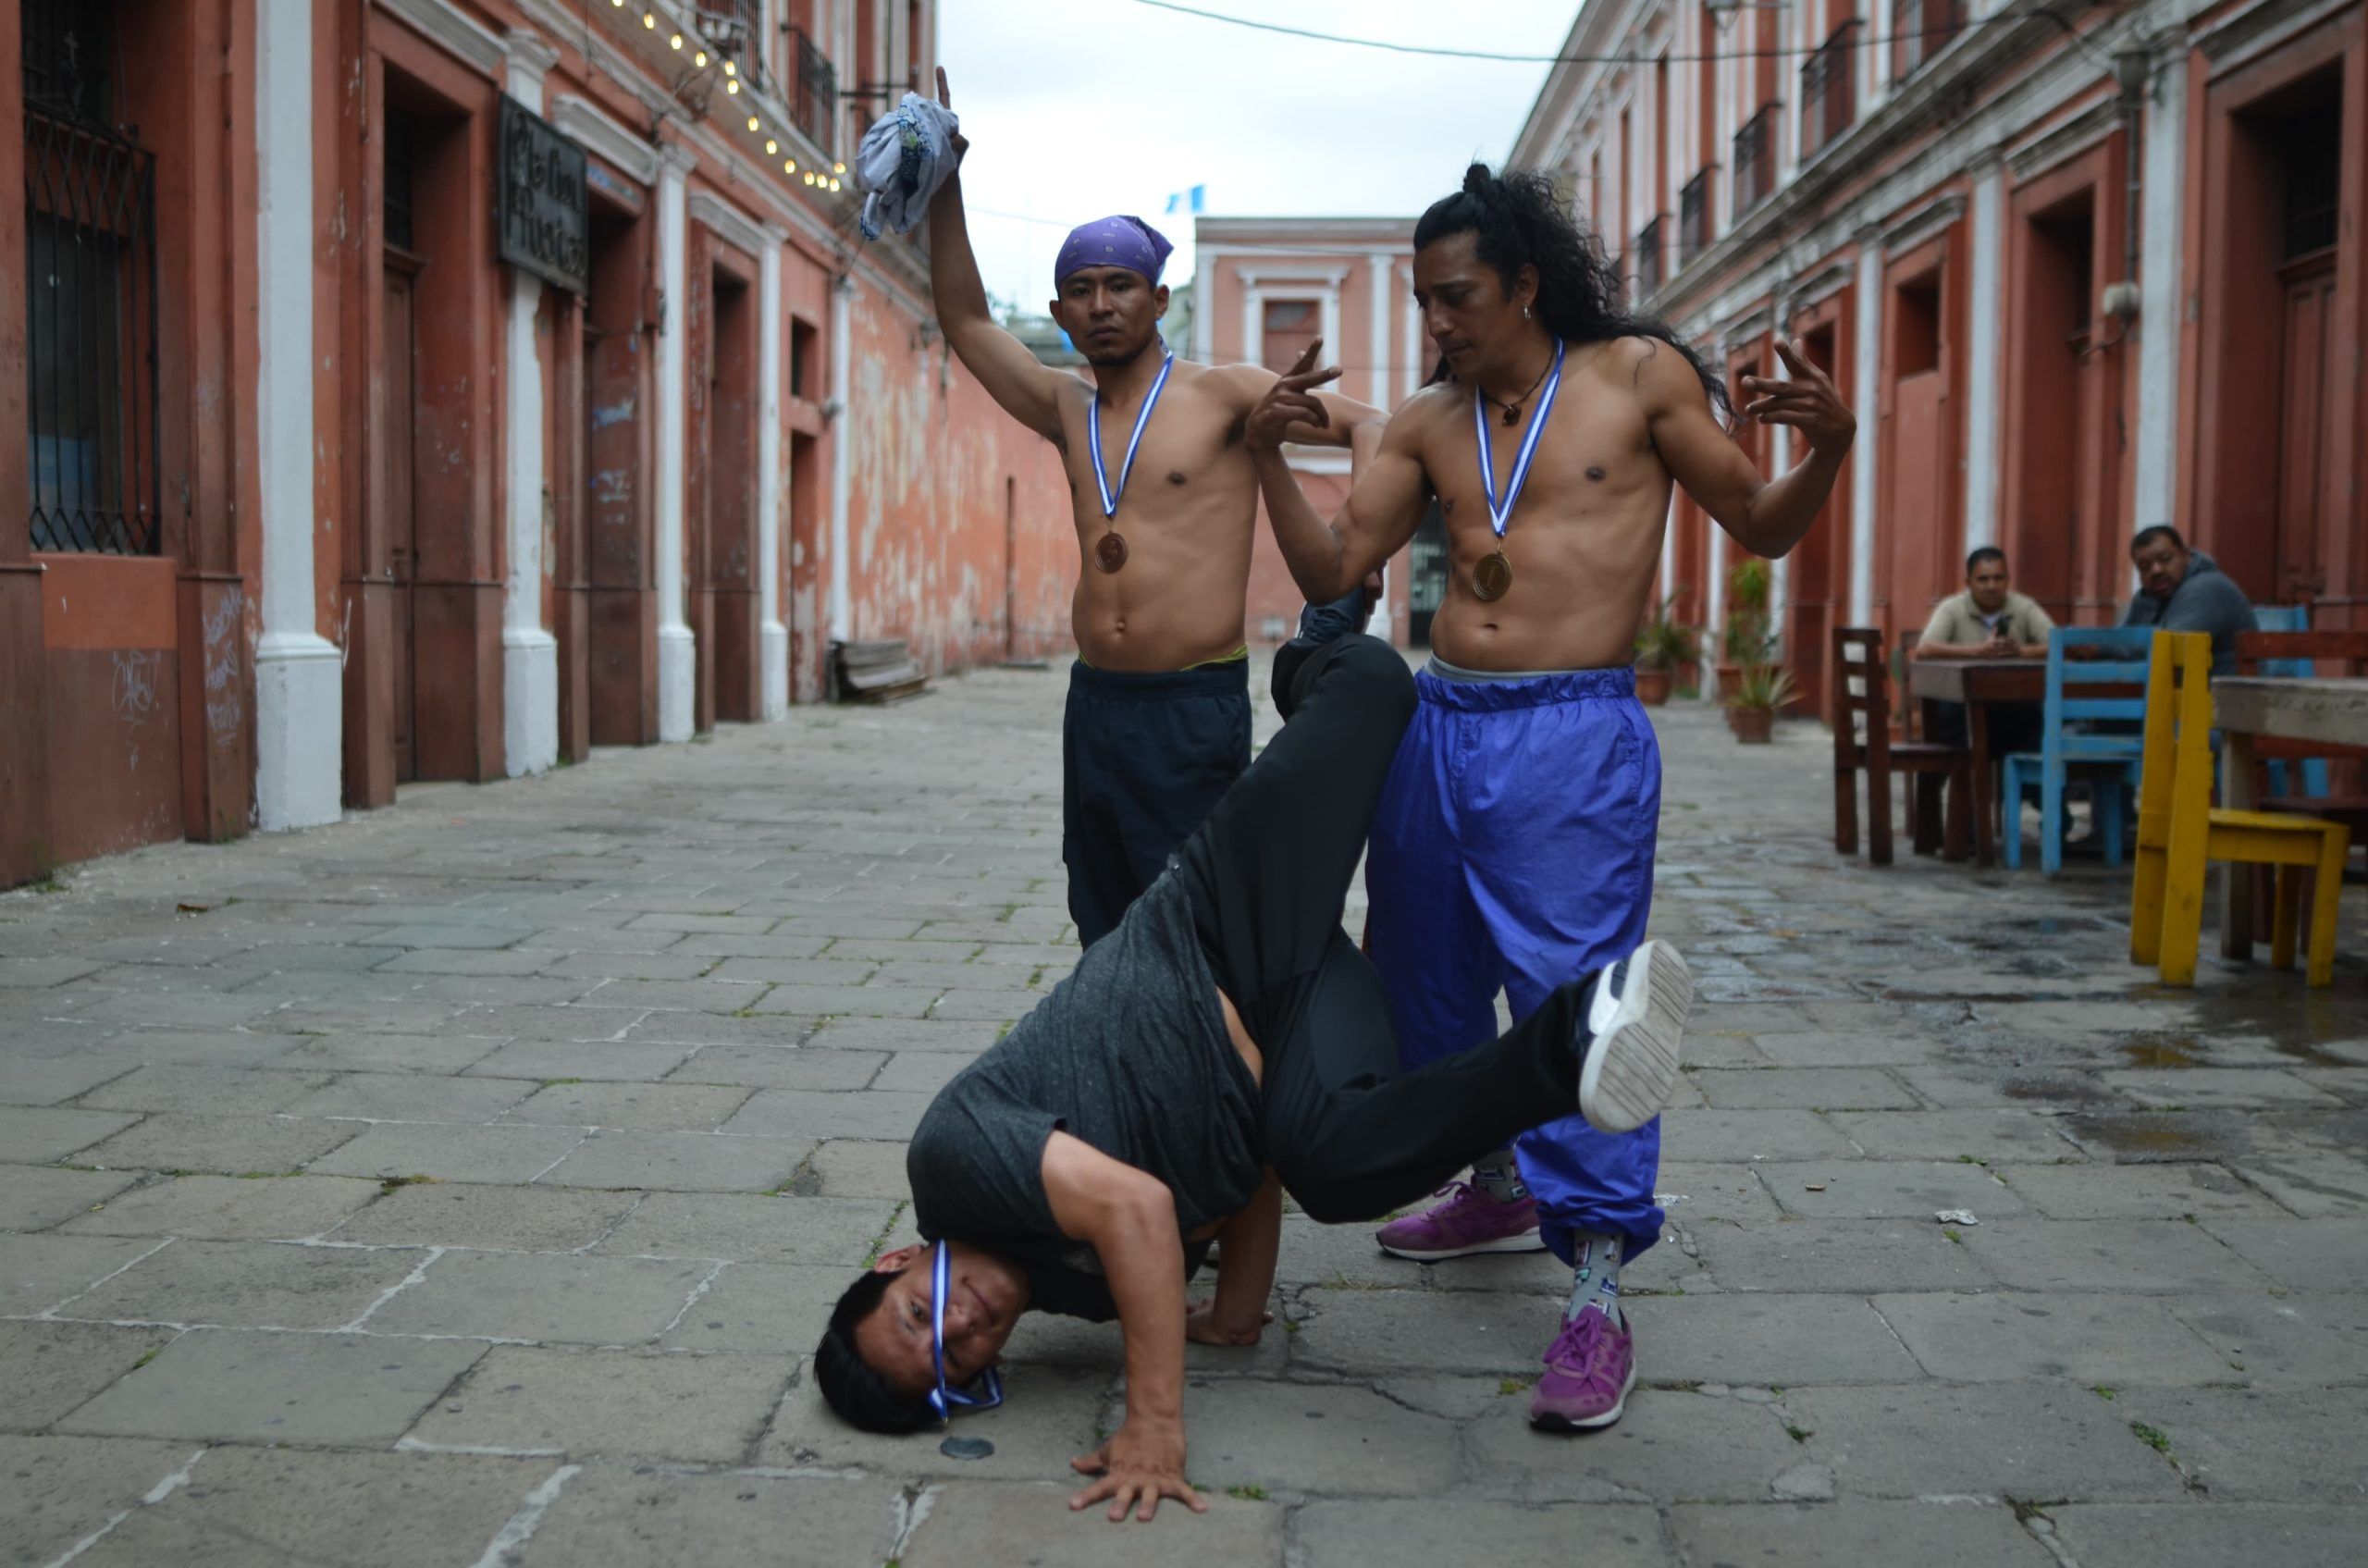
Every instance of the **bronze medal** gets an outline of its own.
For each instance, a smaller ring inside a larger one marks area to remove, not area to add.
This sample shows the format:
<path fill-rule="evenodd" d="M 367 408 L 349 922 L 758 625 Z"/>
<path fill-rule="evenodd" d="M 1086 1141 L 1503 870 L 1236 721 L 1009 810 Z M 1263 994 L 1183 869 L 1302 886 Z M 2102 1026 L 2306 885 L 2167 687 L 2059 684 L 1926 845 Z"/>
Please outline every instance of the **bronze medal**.
<path fill-rule="evenodd" d="M 1104 535 L 1096 545 L 1093 551 L 1096 567 L 1105 574 L 1116 574 L 1125 565 L 1128 556 L 1128 549 L 1122 536 L 1114 530 Z"/>
<path fill-rule="evenodd" d="M 1484 601 L 1493 601 L 1502 597 L 1509 589 L 1512 577 L 1512 570 L 1505 555 L 1500 550 L 1490 553 L 1475 565 L 1472 575 L 1472 587 L 1475 597 Z"/>

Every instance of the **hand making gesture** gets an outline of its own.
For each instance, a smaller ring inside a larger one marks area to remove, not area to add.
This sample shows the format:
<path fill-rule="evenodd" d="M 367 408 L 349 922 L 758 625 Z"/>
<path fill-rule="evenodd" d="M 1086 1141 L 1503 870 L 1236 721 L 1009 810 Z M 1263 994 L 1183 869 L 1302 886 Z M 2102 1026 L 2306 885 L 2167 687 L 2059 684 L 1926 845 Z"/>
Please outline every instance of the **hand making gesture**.
<path fill-rule="evenodd" d="M 945 70 L 942 65 L 934 70 L 938 102 L 943 106 L 951 110 L 950 90 Z M 957 130 L 952 133 L 949 140 L 958 167 L 967 152 L 968 140 Z"/>
<path fill-rule="evenodd" d="M 1742 384 L 1752 399 L 1740 412 L 1764 424 L 1795 426 L 1812 449 L 1839 455 L 1850 447 L 1856 432 L 1856 419 L 1841 400 L 1830 377 L 1807 359 L 1794 342 L 1781 337 L 1774 340 L 1775 350 L 1790 379 L 1745 377 Z"/>
<path fill-rule="evenodd" d="M 1328 426 L 1328 414 L 1314 389 L 1340 377 L 1339 366 L 1314 369 L 1324 341 L 1320 338 L 1310 343 L 1292 367 L 1271 386 L 1248 415 L 1244 443 L 1253 451 L 1276 451 L 1284 443 L 1289 427 L 1298 423 L 1319 428 Z"/>

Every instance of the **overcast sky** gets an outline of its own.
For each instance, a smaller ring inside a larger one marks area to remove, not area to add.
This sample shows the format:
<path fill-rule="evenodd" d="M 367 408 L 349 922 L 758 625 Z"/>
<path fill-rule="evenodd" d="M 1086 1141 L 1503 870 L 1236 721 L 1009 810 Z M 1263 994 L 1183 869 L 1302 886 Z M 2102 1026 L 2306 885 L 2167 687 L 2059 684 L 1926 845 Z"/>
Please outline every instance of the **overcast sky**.
<path fill-rule="evenodd" d="M 942 0 L 938 45 L 971 149 L 963 172 L 972 235 L 989 291 L 1040 311 L 1052 293 L 1051 260 L 1067 227 L 1114 211 L 1141 215 L 1178 245 L 1166 281 L 1190 277 L 1191 217 L 1164 213 L 1167 193 L 1206 185 L 1206 216 L 1412 216 L 1456 185 L 1468 161 L 1503 157 L 1544 80 L 1548 66 L 1410 56 L 1269 34 L 1122 0 Z M 1202 9 L 1406 43 L 1549 56 L 1564 42 L 1577 5 L 1549 0 L 1190 0 Z"/>

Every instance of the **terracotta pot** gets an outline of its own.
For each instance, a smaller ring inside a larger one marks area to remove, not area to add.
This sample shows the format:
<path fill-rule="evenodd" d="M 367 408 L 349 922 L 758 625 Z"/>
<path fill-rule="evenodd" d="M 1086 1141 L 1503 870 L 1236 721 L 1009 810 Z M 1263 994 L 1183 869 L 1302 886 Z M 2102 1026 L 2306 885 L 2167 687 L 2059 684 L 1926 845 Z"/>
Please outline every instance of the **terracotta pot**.
<path fill-rule="evenodd" d="M 1635 673 L 1635 695 L 1641 703 L 1647 706 L 1660 706 L 1668 700 L 1672 685 L 1672 673 L 1667 669 L 1638 669 Z"/>
<path fill-rule="evenodd" d="M 1746 744 L 1769 744 L 1771 740 L 1774 713 L 1768 709 L 1749 709 L 1730 707 L 1727 710 L 1730 726 L 1738 741 Z"/>
<path fill-rule="evenodd" d="M 1716 699 L 1722 703 L 1731 702 L 1738 693 L 1743 674 L 1743 667 L 1735 664 L 1721 663 L 1715 666 Z"/>

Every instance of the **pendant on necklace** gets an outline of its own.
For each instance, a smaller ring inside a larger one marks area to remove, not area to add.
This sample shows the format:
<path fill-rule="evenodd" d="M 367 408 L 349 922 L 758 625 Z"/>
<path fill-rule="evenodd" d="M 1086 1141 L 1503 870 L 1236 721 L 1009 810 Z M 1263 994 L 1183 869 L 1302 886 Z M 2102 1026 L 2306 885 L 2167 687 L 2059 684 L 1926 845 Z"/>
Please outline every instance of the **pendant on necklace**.
<path fill-rule="evenodd" d="M 1501 598 L 1508 590 L 1512 579 L 1512 571 L 1509 562 L 1500 549 L 1486 557 L 1474 566 L 1472 577 L 1472 586 L 1474 596 L 1486 603 Z"/>
<path fill-rule="evenodd" d="M 1105 574 L 1116 574 L 1125 565 L 1128 555 L 1128 549 L 1122 536 L 1113 529 L 1097 541 L 1093 553 L 1097 568 Z"/>
<path fill-rule="evenodd" d="M 1521 418 L 1522 411 L 1520 403 L 1507 404 L 1504 409 L 1502 423 L 1509 427 L 1517 425 Z"/>

